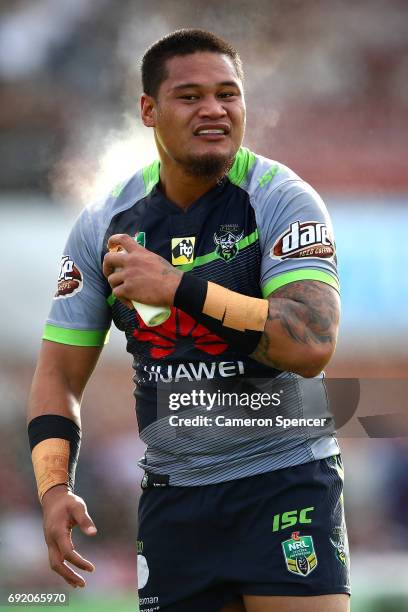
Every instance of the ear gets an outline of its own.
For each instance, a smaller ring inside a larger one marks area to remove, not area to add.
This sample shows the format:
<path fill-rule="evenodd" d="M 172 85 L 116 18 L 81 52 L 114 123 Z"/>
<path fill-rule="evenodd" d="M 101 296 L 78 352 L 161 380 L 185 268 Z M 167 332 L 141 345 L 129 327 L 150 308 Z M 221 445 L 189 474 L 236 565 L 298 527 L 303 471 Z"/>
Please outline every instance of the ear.
<path fill-rule="evenodd" d="M 156 104 L 154 98 L 144 93 L 143 93 L 141 97 L 141 116 L 143 123 L 146 127 L 156 127 L 156 122 L 157 115 Z"/>

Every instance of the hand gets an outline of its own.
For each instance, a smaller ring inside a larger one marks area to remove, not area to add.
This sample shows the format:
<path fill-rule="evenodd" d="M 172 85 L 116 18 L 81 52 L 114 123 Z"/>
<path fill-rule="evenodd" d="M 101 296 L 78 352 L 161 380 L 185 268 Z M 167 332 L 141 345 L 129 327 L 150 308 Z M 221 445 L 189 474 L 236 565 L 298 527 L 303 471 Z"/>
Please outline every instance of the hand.
<path fill-rule="evenodd" d="M 164 259 L 156 254 L 141 246 L 127 234 L 116 234 L 109 239 L 108 248 L 120 246 L 127 252 L 110 252 L 105 255 L 103 265 L 103 272 L 112 288 L 114 295 L 128 306 L 132 307 L 131 302 L 132 300 L 145 304 L 160 306 L 169 306 L 173 305 L 175 293 L 180 282 L 183 273 L 175 268 Z"/>
<path fill-rule="evenodd" d="M 95 571 L 95 566 L 89 561 L 83 558 L 74 548 L 71 537 L 72 527 L 78 525 L 83 533 L 91 536 L 96 534 L 97 530 L 87 511 L 85 502 L 79 497 L 70 492 L 65 485 L 59 485 L 46 492 L 42 500 L 44 531 L 45 539 L 48 547 L 50 567 L 63 578 L 67 583 L 76 588 L 87 586 L 84 578 L 68 566 L 67 561 L 78 568 L 90 572 Z"/>

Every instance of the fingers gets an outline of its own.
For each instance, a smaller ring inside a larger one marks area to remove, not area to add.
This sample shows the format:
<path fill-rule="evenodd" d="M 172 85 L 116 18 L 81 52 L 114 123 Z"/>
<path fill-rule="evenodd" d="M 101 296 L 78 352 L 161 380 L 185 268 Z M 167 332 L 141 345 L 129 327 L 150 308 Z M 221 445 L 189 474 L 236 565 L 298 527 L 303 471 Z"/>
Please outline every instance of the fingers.
<path fill-rule="evenodd" d="M 91 536 L 96 535 L 97 531 L 96 527 L 93 521 L 87 511 L 85 504 L 81 505 L 76 505 L 72 510 L 71 514 L 76 524 L 80 527 L 81 531 L 87 535 Z"/>
<path fill-rule="evenodd" d="M 108 245 L 108 253 L 105 255 L 103 265 L 103 273 L 107 278 L 116 268 L 123 267 L 129 253 L 140 251 L 139 254 L 144 254 L 146 250 L 127 234 L 115 234 L 109 238 Z"/>
<path fill-rule="evenodd" d="M 120 246 L 129 252 L 135 250 L 142 248 L 144 248 L 138 245 L 134 238 L 133 238 L 127 234 L 115 234 L 110 237 L 108 243 L 108 248 L 117 247 L 115 246 Z"/>
<path fill-rule="evenodd" d="M 108 275 L 107 279 L 112 289 L 120 285 L 124 282 L 124 279 L 122 271 L 114 271 Z"/>
<path fill-rule="evenodd" d="M 64 504 L 60 507 L 55 503 L 53 509 L 47 508 L 44 515 L 44 531 L 49 552 L 49 560 L 51 568 L 57 573 L 69 584 L 74 587 L 84 587 L 86 583 L 83 577 L 67 564 L 70 563 L 78 569 L 90 572 L 95 571 L 95 566 L 76 551 L 72 542 L 71 533 L 73 527 L 77 524 L 86 535 L 95 535 L 97 531 L 94 523 L 89 515 L 85 504 L 83 500 L 71 494 L 64 500 Z"/>
<path fill-rule="evenodd" d="M 83 577 L 76 572 L 67 565 L 62 554 L 56 546 L 49 545 L 49 561 L 51 569 L 61 576 L 64 580 L 74 588 L 78 587 L 82 588 L 87 584 Z"/>
<path fill-rule="evenodd" d="M 73 545 L 70 534 L 70 530 L 65 531 L 67 532 L 55 536 L 53 540 L 49 545 L 49 556 L 51 568 L 64 578 L 67 582 L 73 586 L 78 586 L 83 587 L 86 583 L 84 578 L 67 565 L 67 562 L 84 571 L 92 572 L 95 570 L 95 566 L 76 551 Z M 88 527 L 84 528 L 84 531 L 91 529 L 93 535 L 97 530 L 90 519 L 91 523 Z"/>
<path fill-rule="evenodd" d="M 103 274 L 107 279 L 113 273 L 120 268 L 123 268 L 127 254 L 123 252 L 110 252 L 105 255 L 103 262 Z"/>
<path fill-rule="evenodd" d="M 112 294 L 122 303 L 128 308 L 132 310 L 136 309 L 135 308 L 131 300 L 126 297 L 126 292 L 124 284 L 122 283 L 122 284 L 117 286 L 112 289 Z"/>
<path fill-rule="evenodd" d="M 109 283 L 112 288 L 112 292 L 114 296 L 122 302 L 126 307 L 130 309 L 134 309 L 133 305 L 131 301 L 125 297 L 125 292 L 123 283 L 124 283 L 123 275 L 119 272 L 116 272 L 109 275 L 107 279 Z"/>
<path fill-rule="evenodd" d="M 73 549 L 63 554 L 64 559 L 75 566 L 79 569 L 90 572 L 95 572 L 95 565 L 83 557 L 76 551 Z"/>
<path fill-rule="evenodd" d="M 153 254 L 149 251 L 140 245 L 130 236 L 126 234 L 115 234 L 109 238 L 108 245 L 109 252 L 105 255 L 103 263 L 103 274 L 108 278 L 116 269 L 124 267 L 129 260 L 128 255 L 132 254 L 131 260 L 140 264 L 143 262 L 149 261 Z M 119 251 L 118 248 L 124 249 Z M 159 256 L 154 255 L 155 258 Z"/>

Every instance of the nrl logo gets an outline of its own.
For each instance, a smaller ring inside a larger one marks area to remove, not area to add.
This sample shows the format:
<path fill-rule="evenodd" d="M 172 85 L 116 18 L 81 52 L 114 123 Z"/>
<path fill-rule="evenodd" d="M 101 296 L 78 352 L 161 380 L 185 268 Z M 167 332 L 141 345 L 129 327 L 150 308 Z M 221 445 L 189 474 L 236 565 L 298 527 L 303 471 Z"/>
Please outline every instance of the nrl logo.
<path fill-rule="evenodd" d="M 282 542 L 282 547 L 287 569 L 290 572 L 298 575 L 304 577 L 308 576 L 316 567 L 318 563 L 314 547 L 313 538 L 310 536 L 301 536 L 299 532 L 294 532 L 288 540 Z"/>
<path fill-rule="evenodd" d="M 214 234 L 214 241 L 217 246 L 216 248 L 216 252 L 220 257 L 226 261 L 229 261 L 236 257 L 238 253 L 238 242 L 243 238 L 244 232 L 242 231 L 238 236 L 230 231 L 226 231 L 220 235 Z"/>

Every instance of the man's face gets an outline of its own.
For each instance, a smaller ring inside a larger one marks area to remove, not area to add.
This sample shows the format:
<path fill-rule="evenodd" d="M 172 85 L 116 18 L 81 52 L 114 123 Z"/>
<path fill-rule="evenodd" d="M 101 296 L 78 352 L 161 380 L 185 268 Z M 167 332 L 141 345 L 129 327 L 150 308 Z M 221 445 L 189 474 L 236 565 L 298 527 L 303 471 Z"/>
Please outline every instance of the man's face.
<path fill-rule="evenodd" d="M 245 105 L 242 84 L 236 73 L 233 63 L 228 56 L 210 52 L 198 52 L 190 55 L 172 57 L 166 64 L 168 77 L 161 83 L 156 100 L 145 96 L 146 110 L 151 102 L 150 116 L 146 122 L 143 110 L 144 105 L 142 100 L 142 114 L 145 124 L 155 128 L 156 141 L 163 161 L 179 164 L 188 174 L 210 178 L 230 168 L 233 159 L 242 142 L 245 126 Z"/>

